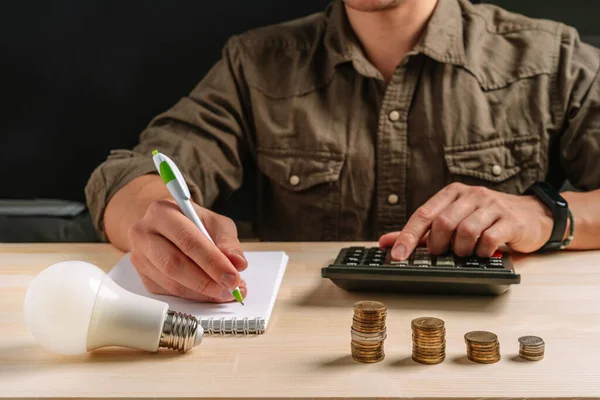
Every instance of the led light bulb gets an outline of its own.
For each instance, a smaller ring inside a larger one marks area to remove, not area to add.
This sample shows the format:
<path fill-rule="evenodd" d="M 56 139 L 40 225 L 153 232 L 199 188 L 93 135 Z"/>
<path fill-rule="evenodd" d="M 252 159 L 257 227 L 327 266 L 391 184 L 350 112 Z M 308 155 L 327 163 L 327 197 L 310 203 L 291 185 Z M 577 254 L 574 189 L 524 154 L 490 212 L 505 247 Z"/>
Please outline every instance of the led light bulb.
<path fill-rule="evenodd" d="M 134 294 L 120 287 L 99 268 L 92 264 L 80 261 L 66 261 L 49 266 L 34 279 L 27 290 L 24 307 L 25 319 L 29 330 L 33 336 L 41 345 L 54 352 L 65 354 L 80 354 L 99 348 L 109 346 L 120 346 L 150 351 L 156 351 L 161 347 L 182 351 L 187 351 L 201 342 L 203 330 L 195 317 L 186 314 L 170 311 L 167 303 Z"/>

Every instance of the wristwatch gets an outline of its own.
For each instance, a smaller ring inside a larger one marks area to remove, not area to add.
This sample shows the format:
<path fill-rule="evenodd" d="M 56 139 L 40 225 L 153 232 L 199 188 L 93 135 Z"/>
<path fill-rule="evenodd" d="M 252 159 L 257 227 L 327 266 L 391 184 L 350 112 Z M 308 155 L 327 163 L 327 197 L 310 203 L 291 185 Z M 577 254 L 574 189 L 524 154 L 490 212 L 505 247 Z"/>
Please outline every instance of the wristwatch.
<path fill-rule="evenodd" d="M 553 217 L 554 223 L 551 236 L 547 243 L 537 251 L 547 251 L 559 249 L 564 247 L 563 237 L 567 227 L 567 221 L 569 218 L 569 210 L 567 201 L 559 194 L 559 192 L 546 182 L 538 181 L 533 184 L 525 191 L 524 195 L 534 195 L 546 206 L 550 209 Z"/>

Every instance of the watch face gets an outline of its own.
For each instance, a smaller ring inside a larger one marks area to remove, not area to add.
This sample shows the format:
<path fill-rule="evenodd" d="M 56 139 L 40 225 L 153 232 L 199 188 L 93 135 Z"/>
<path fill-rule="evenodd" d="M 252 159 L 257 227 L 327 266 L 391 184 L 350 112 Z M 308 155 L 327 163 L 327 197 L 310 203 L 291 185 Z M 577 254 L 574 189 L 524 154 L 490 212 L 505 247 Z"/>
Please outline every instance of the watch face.
<path fill-rule="evenodd" d="M 560 195 L 558 191 L 548 184 L 544 182 L 540 182 L 537 187 L 549 198 L 554 202 L 556 206 L 561 207 L 567 207 L 567 203 L 564 200 Z"/>

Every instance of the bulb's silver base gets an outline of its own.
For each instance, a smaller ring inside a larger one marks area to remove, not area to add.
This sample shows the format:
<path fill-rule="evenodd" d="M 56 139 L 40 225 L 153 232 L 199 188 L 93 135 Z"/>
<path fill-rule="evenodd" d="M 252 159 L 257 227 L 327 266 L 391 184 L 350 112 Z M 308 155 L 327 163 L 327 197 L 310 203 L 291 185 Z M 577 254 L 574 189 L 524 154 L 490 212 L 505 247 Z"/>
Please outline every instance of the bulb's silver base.
<path fill-rule="evenodd" d="M 198 321 L 194 316 L 187 314 L 169 310 L 165 319 L 162 330 L 159 345 L 159 347 L 186 352 L 195 346 L 197 330 L 199 326 Z"/>

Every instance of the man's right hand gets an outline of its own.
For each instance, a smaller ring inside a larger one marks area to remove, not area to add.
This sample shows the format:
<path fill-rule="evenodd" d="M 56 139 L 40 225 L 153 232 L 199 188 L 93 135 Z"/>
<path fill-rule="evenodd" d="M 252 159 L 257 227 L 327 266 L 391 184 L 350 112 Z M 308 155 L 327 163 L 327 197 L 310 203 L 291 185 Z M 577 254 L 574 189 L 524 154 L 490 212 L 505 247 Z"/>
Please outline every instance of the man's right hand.
<path fill-rule="evenodd" d="M 141 219 L 136 222 L 129 230 L 129 242 L 131 246 L 131 260 L 147 289 L 152 293 L 171 295 L 197 301 L 226 302 L 234 300 L 231 292 L 237 285 L 245 298 L 247 289 L 245 283 L 240 277 L 239 272 L 247 268 L 247 262 L 243 255 L 240 243 L 237 237 L 237 229 L 232 220 L 196 205 L 195 209 L 215 243 L 214 245 L 188 218 L 184 216 L 174 201 L 168 200 L 157 200 L 152 202 Z"/>

